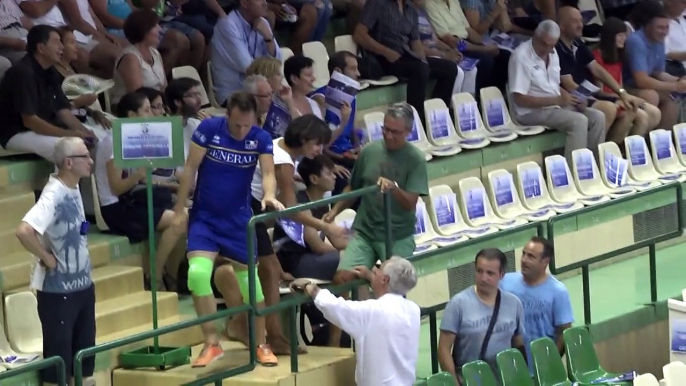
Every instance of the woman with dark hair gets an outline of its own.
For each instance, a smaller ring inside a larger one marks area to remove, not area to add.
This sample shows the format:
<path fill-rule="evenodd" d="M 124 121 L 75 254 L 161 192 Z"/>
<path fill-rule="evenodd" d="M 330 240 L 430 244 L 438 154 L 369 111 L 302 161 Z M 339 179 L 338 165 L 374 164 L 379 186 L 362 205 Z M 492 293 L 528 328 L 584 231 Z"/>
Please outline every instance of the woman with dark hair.
<path fill-rule="evenodd" d="M 611 17 L 606 20 L 602 29 L 599 47 L 593 51 L 596 62 L 602 66 L 613 78 L 621 86 L 622 84 L 622 62 L 624 58 L 624 48 L 629 29 L 626 23 L 617 18 Z M 629 135 L 643 135 L 647 132 L 657 127 L 661 119 L 661 111 L 655 106 L 645 102 L 641 108 L 637 111 L 634 120 L 634 127 L 629 131 Z M 596 81 L 598 87 L 602 86 L 602 94 L 616 96 L 612 90 Z M 612 135 L 610 132 L 608 139 L 619 143 L 623 140 L 623 136 L 612 139 Z"/>
<path fill-rule="evenodd" d="M 164 93 L 159 90 L 153 88 L 147 87 L 142 87 L 135 91 L 143 94 L 147 96 L 148 100 L 150 101 L 151 111 L 154 116 L 163 116 L 167 115 L 167 108 L 166 103 L 164 97 Z"/>
<path fill-rule="evenodd" d="M 132 244 L 148 239 L 148 218 L 146 194 L 146 172 L 145 168 L 122 170 L 114 164 L 112 137 L 111 132 L 98 146 L 95 159 L 95 175 L 101 214 L 106 225 L 112 233 L 126 236 Z M 161 232 L 156 253 L 156 278 L 152 279 L 146 274 L 146 288 L 154 284 L 158 290 L 164 290 L 165 286 L 162 280 L 166 262 L 181 234 L 170 227 L 175 213 L 169 209 L 173 206 L 172 187 L 167 183 L 154 178 L 153 195 L 153 220 L 156 230 Z M 143 93 L 133 92 L 121 97 L 117 106 L 117 117 L 122 118 L 146 118 L 153 117 L 148 99 Z"/>

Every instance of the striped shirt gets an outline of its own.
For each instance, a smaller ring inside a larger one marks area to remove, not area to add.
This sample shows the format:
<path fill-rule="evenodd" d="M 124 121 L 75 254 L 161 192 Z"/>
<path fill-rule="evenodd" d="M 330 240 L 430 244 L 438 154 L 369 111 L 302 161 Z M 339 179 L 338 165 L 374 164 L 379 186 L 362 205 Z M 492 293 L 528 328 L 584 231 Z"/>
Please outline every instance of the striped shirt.
<path fill-rule="evenodd" d="M 23 16 L 23 13 L 14 0 L 0 0 L 0 29 L 5 29 L 13 24 L 20 23 Z"/>
<path fill-rule="evenodd" d="M 392 0 L 375 0 L 373 1 L 366 1 L 360 22 L 369 29 L 369 35 L 379 43 L 401 54 L 410 50 L 409 44 L 414 41 L 419 40 L 418 19 L 418 14 L 417 10 L 412 3 L 407 0 L 403 0 L 404 10 L 401 12 L 396 1 Z"/>

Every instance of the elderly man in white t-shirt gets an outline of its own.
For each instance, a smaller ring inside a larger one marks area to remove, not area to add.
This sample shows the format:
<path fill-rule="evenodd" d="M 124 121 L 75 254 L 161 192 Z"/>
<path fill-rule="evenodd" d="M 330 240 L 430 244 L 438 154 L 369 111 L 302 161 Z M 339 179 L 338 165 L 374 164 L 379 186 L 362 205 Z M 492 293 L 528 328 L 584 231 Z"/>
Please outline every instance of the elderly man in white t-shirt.
<path fill-rule="evenodd" d="M 363 266 L 354 269 L 357 276 L 370 282 L 376 299 L 363 301 L 350 301 L 334 295 L 327 289 L 319 289 L 316 283 L 295 281 L 294 286 L 302 289 L 314 299 L 314 304 L 323 314 L 325 318 L 349 334 L 356 342 L 356 370 L 355 381 L 358 386 L 412 386 L 415 381 L 415 371 L 418 354 L 421 317 L 419 306 L 404 297 L 417 285 L 417 271 L 408 260 L 398 257 L 392 257 L 372 271 Z"/>
<path fill-rule="evenodd" d="M 112 78 L 115 62 L 121 54 L 120 46 L 129 45 L 126 41 L 108 33 L 103 25 L 91 9 L 88 0 L 12 0 L 17 2 L 20 8 L 28 17 L 32 18 L 34 24 L 46 24 L 56 28 L 67 27 L 73 28 L 75 37 L 80 48 L 78 62 L 79 66 L 78 71 L 84 73 L 89 73 L 87 66 L 92 66 L 96 71 L 96 75 L 106 79 Z"/>
<path fill-rule="evenodd" d="M 512 54 L 508 69 L 509 81 L 508 85 L 514 105 L 514 112 L 519 123 L 523 125 L 541 125 L 566 133 L 564 156 L 571 165 L 573 150 L 588 148 L 597 153 L 598 145 L 605 140 L 605 117 L 601 111 L 588 107 L 588 101 L 583 97 L 572 95 L 560 87 L 560 63 L 555 47 L 560 35 L 560 28 L 553 20 L 545 20 L 539 24 L 532 39 L 521 44 Z"/>

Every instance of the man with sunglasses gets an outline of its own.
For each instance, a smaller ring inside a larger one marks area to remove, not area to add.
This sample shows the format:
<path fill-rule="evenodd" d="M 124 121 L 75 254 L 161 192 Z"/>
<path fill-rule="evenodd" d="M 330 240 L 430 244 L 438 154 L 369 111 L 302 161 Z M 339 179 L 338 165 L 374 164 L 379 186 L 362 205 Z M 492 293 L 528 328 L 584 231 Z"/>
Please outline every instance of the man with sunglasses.
<path fill-rule="evenodd" d="M 414 234 L 415 224 L 415 209 L 419 196 L 428 195 L 428 180 L 425 155 L 406 140 L 413 127 L 414 121 L 412 107 L 404 102 L 390 105 L 384 117 L 383 128 L 383 140 L 373 142 L 362 149 L 355 164 L 348 186 L 344 189 L 344 193 L 374 185 L 380 186 L 380 193 L 360 197 L 360 204 L 353 225 L 354 236 L 349 241 L 333 282 L 339 284 L 354 280 L 357 276 L 353 271 L 354 267 L 361 266 L 372 267 L 377 260 L 384 259 L 388 255 L 394 255 L 406 258 L 412 256 L 415 248 Z M 391 193 L 391 213 L 392 251 L 385 251 L 385 214 L 384 197 L 382 193 Z M 325 221 L 333 221 L 336 216 L 352 204 L 354 200 L 338 202 L 325 217 Z M 338 345 L 340 339 L 340 330 L 331 335 L 330 345 Z"/>
<path fill-rule="evenodd" d="M 91 264 L 87 243 L 88 225 L 78 184 L 81 178 L 90 176 L 93 163 L 85 143 L 80 137 L 64 137 L 57 142 L 53 156 L 58 170 L 57 174 L 52 174 L 38 201 L 23 218 L 16 231 L 17 237 L 26 250 L 38 259 L 31 280 L 31 287 L 36 290 L 38 314 L 42 324 L 43 350 L 45 357 L 60 356 L 66 365 L 67 377 L 72 377 L 72 362 L 76 352 L 95 345 L 96 324 L 95 319 L 95 293 L 91 275 Z M 41 371 L 42 382 L 58 384 L 58 375 L 53 367 Z M 84 358 L 82 374 L 91 378 L 94 370 L 94 357 Z"/>

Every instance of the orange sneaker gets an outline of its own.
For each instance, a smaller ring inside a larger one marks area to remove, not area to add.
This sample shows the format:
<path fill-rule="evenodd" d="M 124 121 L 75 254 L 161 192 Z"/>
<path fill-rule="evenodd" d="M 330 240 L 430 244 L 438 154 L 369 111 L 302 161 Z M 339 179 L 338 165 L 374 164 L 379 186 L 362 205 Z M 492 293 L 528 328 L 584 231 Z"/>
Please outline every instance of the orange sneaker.
<path fill-rule="evenodd" d="M 217 344 L 210 345 L 205 345 L 198 358 L 193 362 L 192 367 L 205 367 L 215 361 L 223 357 L 223 349 Z"/>
<path fill-rule="evenodd" d="M 263 344 L 258 346 L 256 351 L 257 361 L 264 366 L 268 367 L 272 367 L 278 365 L 278 358 L 274 354 L 271 349 L 271 347 L 267 344 Z"/>

